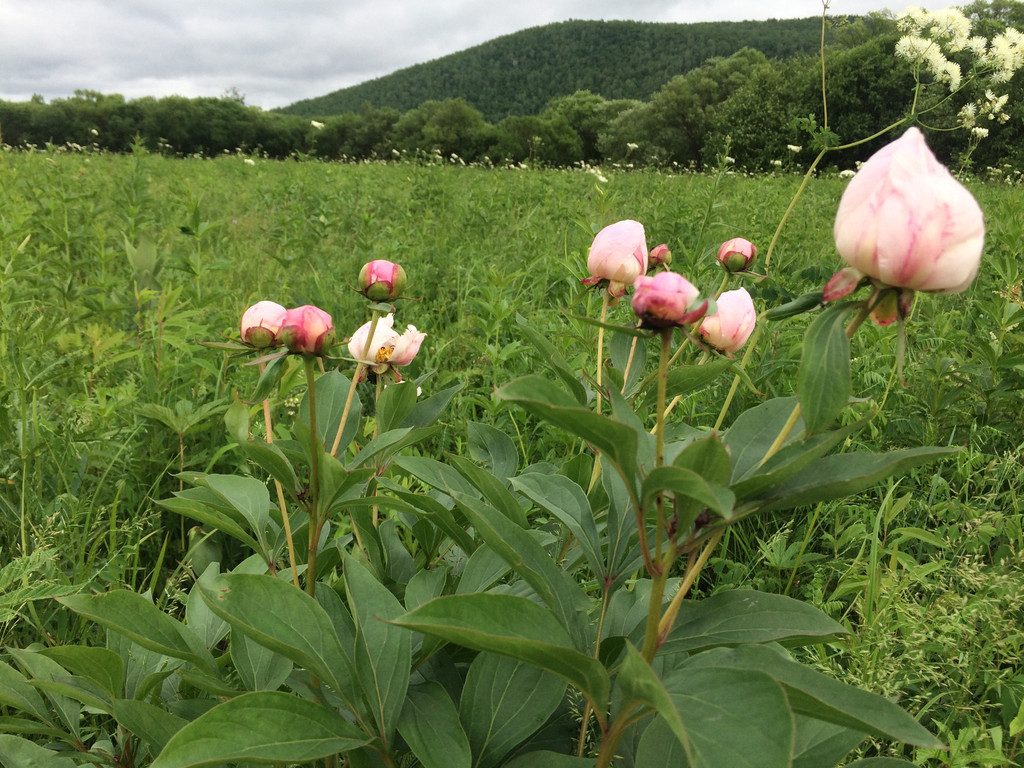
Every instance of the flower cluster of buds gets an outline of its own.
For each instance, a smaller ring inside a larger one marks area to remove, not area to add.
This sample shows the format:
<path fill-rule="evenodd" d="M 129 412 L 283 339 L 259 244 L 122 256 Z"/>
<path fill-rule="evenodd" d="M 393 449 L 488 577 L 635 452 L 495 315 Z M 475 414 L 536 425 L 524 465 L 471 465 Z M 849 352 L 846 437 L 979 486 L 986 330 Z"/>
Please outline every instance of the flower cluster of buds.
<path fill-rule="evenodd" d="M 590 248 L 587 265 L 591 276 L 582 281 L 584 285 L 607 284 L 608 293 L 615 298 L 620 298 L 631 285 L 634 289 L 632 306 L 643 327 L 654 329 L 689 326 L 703 320 L 698 331 L 706 343 L 724 353 L 732 354 L 746 343 L 755 326 L 756 314 L 750 294 L 743 288 L 724 293 L 716 303 L 700 295 L 700 291 L 682 275 L 669 271 L 660 271 L 650 276 L 645 274 L 649 267 L 662 266 L 667 270 L 672 260 L 668 244 L 661 244 L 648 251 L 643 225 L 633 220 L 625 220 L 610 225 L 598 232 Z M 718 250 L 718 261 L 728 272 L 745 272 L 756 258 L 757 249 L 750 241 L 737 237 L 724 242 Z"/>
<path fill-rule="evenodd" d="M 288 310 L 273 301 L 260 301 L 247 309 L 243 314 L 240 327 L 242 341 L 257 349 L 266 349 L 279 346 L 285 346 L 290 352 L 311 355 L 322 355 L 332 344 L 335 336 L 332 318 L 329 314 L 315 306 L 308 305 Z"/>

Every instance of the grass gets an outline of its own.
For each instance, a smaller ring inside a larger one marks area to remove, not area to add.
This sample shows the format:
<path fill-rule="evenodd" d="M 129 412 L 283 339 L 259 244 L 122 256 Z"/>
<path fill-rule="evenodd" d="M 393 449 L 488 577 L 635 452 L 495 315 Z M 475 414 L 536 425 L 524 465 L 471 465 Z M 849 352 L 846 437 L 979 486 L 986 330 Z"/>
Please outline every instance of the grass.
<path fill-rule="evenodd" d="M 403 305 L 400 319 L 429 333 L 412 373 L 429 392 L 466 382 L 431 449 L 462 451 L 467 421 L 484 421 L 514 437 L 525 464 L 566 455 L 565 440 L 496 402 L 491 392 L 505 381 L 534 369 L 516 316 L 547 334 L 578 371 L 591 364 L 569 343 L 593 331 L 564 313 L 597 316 L 600 299 L 580 288 L 588 245 L 599 227 L 625 217 L 643 221 L 651 245 L 666 241 L 675 253 L 674 267 L 709 292 L 721 281 L 711 254 L 723 240 L 740 234 L 765 248 L 800 181 L 798 177 L 605 172 L 607 184 L 582 171 L 500 170 L 445 165 L 255 162 L 93 154 L 3 152 L 0 163 L 0 415 L 0 642 L 15 645 L 75 642 L 83 628 L 44 596 L 125 584 L 169 601 L 175 594 L 190 533 L 153 503 L 178 488 L 180 470 L 231 471 L 242 462 L 226 443 L 222 415 L 235 396 L 253 392 L 256 374 L 196 342 L 234 335 L 242 309 L 259 299 L 321 306 L 331 312 L 342 339 L 363 322 L 361 302 L 350 286 L 362 262 L 383 257 L 404 264 L 416 302 Z M 792 594 L 819 605 L 854 631 L 848 644 L 814 649 L 814 662 L 849 681 L 897 698 L 954 745 L 950 753 L 915 755 L 920 765 L 1003 765 L 1019 759 L 1024 673 L 1020 665 L 1024 595 L 1021 475 L 1022 275 L 1024 188 L 980 181 L 970 185 L 987 213 L 989 234 L 982 275 L 967 295 L 917 298 L 903 381 L 894 376 L 896 345 L 894 331 L 865 325 L 854 341 L 854 392 L 886 407 L 855 440 L 863 446 L 963 445 L 959 458 L 856 498 L 787 518 L 751 520 L 732 531 L 700 588 L 705 592 L 736 584 Z M 838 266 L 831 239 L 831 218 L 845 182 L 825 176 L 812 182 L 779 240 L 766 281 L 748 284 L 760 307 L 774 305 L 821 286 Z M 754 389 L 741 386 L 733 413 L 768 395 L 791 394 L 806 318 L 769 326 L 748 368 Z M 730 381 L 679 404 L 678 418 L 714 416 Z M 613 309 L 614 321 L 627 321 L 629 307 Z"/>

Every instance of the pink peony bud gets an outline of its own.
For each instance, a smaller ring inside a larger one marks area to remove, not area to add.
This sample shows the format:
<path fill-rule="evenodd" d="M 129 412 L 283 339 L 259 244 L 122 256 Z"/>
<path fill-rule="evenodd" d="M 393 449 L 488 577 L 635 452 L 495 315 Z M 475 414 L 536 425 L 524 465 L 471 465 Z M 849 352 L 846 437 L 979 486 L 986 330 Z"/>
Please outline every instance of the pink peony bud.
<path fill-rule="evenodd" d="M 756 257 L 757 249 L 750 241 L 737 237 L 724 242 L 719 249 L 717 257 L 720 264 L 729 272 L 735 272 L 745 270 L 752 264 Z"/>
<path fill-rule="evenodd" d="M 903 135 L 870 157 L 848 184 L 838 207 L 834 228 L 834 236 L 838 252 L 849 265 L 886 285 L 930 292 L 957 293 L 967 289 L 978 271 L 984 240 L 984 225 L 981 209 L 973 197 L 932 154 L 918 128 L 910 128 Z"/>
<path fill-rule="evenodd" d="M 751 297 L 744 288 L 724 292 L 717 300 L 717 310 L 716 315 L 705 317 L 700 327 L 700 334 L 709 345 L 730 355 L 742 348 L 755 328 L 756 322 L 756 312 Z"/>
<path fill-rule="evenodd" d="M 240 325 L 242 341 L 256 348 L 261 349 L 274 346 L 287 310 L 283 306 L 271 301 L 260 301 L 247 309 L 243 314 Z"/>
<path fill-rule="evenodd" d="M 418 352 L 426 334 L 420 332 L 413 326 L 408 326 L 401 335 L 394 330 L 394 316 L 389 313 L 387 316 L 379 318 L 367 353 L 363 355 L 372 322 L 367 322 L 354 333 L 348 344 L 349 353 L 357 361 L 363 363 L 376 373 L 384 373 L 388 367 L 404 366 L 412 362 Z"/>
<path fill-rule="evenodd" d="M 645 327 L 658 328 L 687 325 L 700 319 L 707 310 L 708 304 L 706 299 L 700 301 L 698 289 L 680 275 L 672 272 L 662 272 L 650 277 L 642 274 L 636 278 L 634 284 L 635 290 L 632 301 L 635 314 L 642 319 Z"/>
<path fill-rule="evenodd" d="M 335 332 L 332 319 L 329 314 L 314 306 L 306 305 L 301 307 L 288 310 L 284 318 L 279 335 L 280 340 L 292 352 L 313 355 L 320 355 L 333 344 Z"/>
<path fill-rule="evenodd" d="M 389 301 L 399 297 L 405 289 L 407 282 L 406 273 L 401 266 L 386 260 L 375 260 L 365 264 L 361 269 L 359 276 L 360 291 L 368 298 L 374 301 Z"/>
<path fill-rule="evenodd" d="M 581 281 L 586 285 L 595 284 L 601 280 L 609 280 L 608 292 L 613 296 L 621 298 L 627 287 L 633 284 L 635 279 L 646 272 L 648 264 L 648 252 L 643 225 L 634 220 L 623 220 L 605 227 L 595 237 L 589 252 L 587 264 L 591 277 Z"/>
<path fill-rule="evenodd" d="M 650 266 L 665 265 L 666 267 L 672 264 L 672 255 L 667 245 L 663 243 L 650 250 L 648 260 Z"/>

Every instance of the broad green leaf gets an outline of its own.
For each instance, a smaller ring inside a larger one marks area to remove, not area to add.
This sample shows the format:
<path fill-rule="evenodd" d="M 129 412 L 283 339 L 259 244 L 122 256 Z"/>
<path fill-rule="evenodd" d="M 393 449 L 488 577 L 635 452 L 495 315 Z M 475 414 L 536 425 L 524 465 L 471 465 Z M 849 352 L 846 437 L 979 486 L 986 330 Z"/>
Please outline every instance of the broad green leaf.
<path fill-rule="evenodd" d="M 468 422 L 467 427 L 469 455 L 474 461 L 483 462 L 487 470 L 494 476 L 503 480 L 510 478 L 515 474 L 519 461 L 519 453 L 513 441 L 504 433 L 489 425 L 477 422 Z"/>
<path fill-rule="evenodd" d="M 491 473 L 465 458 L 458 456 L 450 456 L 449 463 L 472 484 L 496 508 L 510 520 L 522 528 L 529 528 L 529 523 L 525 513 L 520 504 L 512 493 L 507 488 L 504 480 L 496 477 Z"/>
<path fill-rule="evenodd" d="M 265 528 L 270 521 L 269 511 L 272 505 L 267 487 L 264 483 L 254 478 L 236 475 L 209 474 L 202 477 L 202 484 L 214 491 L 221 499 L 239 512 L 248 523 L 251 531 L 256 534 L 258 539 L 263 540 Z"/>
<path fill-rule="evenodd" d="M 395 429 L 409 416 L 416 403 L 417 397 L 417 386 L 413 383 L 407 382 L 391 383 L 384 388 L 376 402 L 376 416 L 378 433 L 383 434 Z"/>
<path fill-rule="evenodd" d="M 710 483 L 695 472 L 678 466 L 663 466 L 653 469 L 644 479 L 641 490 L 641 503 L 650 518 L 655 498 L 664 491 L 669 491 L 677 498 L 691 499 L 698 504 L 689 506 L 689 519 L 684 518 L 679 521 L 680 530 L 688 529 L 701 506 L 709 508 L 713 513 L 725 519 L 729 519 L 733 516 L 734 496 L 730 490 Z"/>
<path fill-rule="evenodd" d="M 540 376 L 530 375 L 514 380 L 497 390 L 497 398 L 515 403 L 534 415 L 584 440 L 616 464 L 623 474 L 630 488 L 635 483 L 636 469 L 636 457 L 640 438 L 636 430 L 616 420 L 577 405 L 571 397 L 549 380 Z"/>
<path fill-rule="evenodd" d="M 214 614 L 202 599 L 199 587 L 194 583 L 186 599 L 185 614 L 186 625 L 198 635 L 207 649 L 212 649 L 220 643 L 228 634 L 229 626 L 224 620 Z M 198 581 L 206 582 L 216 577 L 219 573 L 219 562 L 212 562 L 199 576 Z"/>
<path fill-rule="evenodd" d="M 610 571 L 601 554 L 601 544 L 592 509 L 585 493 L 575 482 L 562 475 L 545 475 L 538 473 L 527 473 L 514 478 L 511 483 L 515 489 L 555 517 L 568 528 L 579 544 L 593 573 L 605 576 Z"/>
<path fill-rule="evenodd" d="M 411 411 L 398 427 L 410 427 L 415 429 L 427 427 L 434 423 L 441 412 L 455 395 L 464 388 L 465 384 L 460 383 L 426 398 L 419 400 Z"/>
<path fill-rule="evenodd" d="M 865 739 L 863 733 L 829 723 L 799 715 L 796 718 L 796 736 L 792 768 L 817 768 L 837 766 L 845 756 Z"/>
<path fill-rule="evenodd" d="M 207 489 L 187 489 L 175 493 L 175 497 L 166 499 L 158 500 L 157 504 L 177 514 L 188 517 L 225 533 L 241 542 L 254 552 L 259 552 L 261 548 L 256 539 L 247 532 L 241 525 L 226 514 L 198 498 L 196 492 Z"/>
<path fill-rule="evenodd" d="M 791 646 L 820 642 L 828 638 L 848 633 L 845 628 L 811 605 L 785 596 L 743 589 L 718 592 L 702 600 L 689 600 L 684 602 L 675 625 L 661 649 L 663 653 L 687 652 L 692 653 L 718 646 L 731 646 L 753 643 L 778 642 Z"/>
<path fill-rule="evenodd" d="M 534 590 L 562 622 L 579 650 L 589 646 L 589 638 L 585 621 L 585 613 L 590 601 L 568 572 L 559 567 L 546 550 L 538 544 L 531 534 L 514 523 L 485 502 L 456 493 L 455 499 L 461 511 L 470 520 L 478 535 L 514 569 Z"/>
<path fill-rule="evenodd" d="M 209 672 L 216 673 L 217 665 L 199 637 L 185 625 L 160 610 L 147 598 L 128 590 L 117 590 L 93 596 L 80 595 L 57 598 L 61 604 L 103 626 L 121 633 L 139 645 L 161 654 L 188 661 Z"/>
<path fill-rule="evenodd" d="M 316 379 L 314 390 L 317 420 L 316 433 L 319 439 L 329 452 L 334 443 L 349 394 L 351 384 L 350 380 L 337 371 L 329 371 Z M 354 394 L 346 419 L 343 433 L 338 450 L 338 455 L 344 455 L 347 447 L 354 437 L 359 426 L 361 413 L 361 403 L 357 390 Z M 299 418 L 304 428 L 296 432 L 296 436 L 308 447 L 309 403 L 308 391 L 300 406 Z"/>
<path fill-rule="evenodd" d="M 398 456 L 393 460 L 395 465 L 427 485 L 449 495 L 457 492 L 473 495 L 479 494 L 475 487 L 456 470 L 449 465 L 429 457 L 413 456 Z"/>
<path fill-rule="evenodd" d="M 267 362 L 258 380 L 256 389 L 251 399 L 252 402 L 259 402 L 269 397 L 272 391 L 287 368 L 287 361 L 290 359 L 286 356 L 281 356 L 273 359 Z"/>
<path fill-rule="evenodd" d="M 379 729 L 379 734 L 385 743 L 390 743 L 390 735 L 397 725 L 409 685 L 411 664 L 411 633 L 390 622 L 405 613 L 405 609 L 389 590 L 352 556 L 345 556 L 343 575 L 357 632 L 356 640 L 355 671 Z"/>
<path fill-rule="evenodd" d="M 570 637 L 561 622 L 548 610 L 526 598 L 497 594 L 465 594 L 439 597 L 394 620 L 396 624 L 478 650 L 501 654 L 553 672 L 569 681 L 600 708 L 608 701 L 610 683 L 607 672 L 597 660 L 574 649 Z"/>
<path fill-rule="evenodd" d="M 447 579 L 447 571 L 440 567 L 421 569 L 408 581 L 405 592 L 404 602 L 407 610 L 411 610 L 441 595 L 444 589 Z"/>
<path fill-rule="evenodd" d="M 292 671 L 294 665 L 290 659 L 260 644 L 242 633 L 238 633 L 232 637 L 230 645 L 230 655 L 236 672 L 247 690 L 251 691 L 266 690 L 277 690 Z"/>
<path fill-rule="evenodd" d="M 772 486 L 781 484 L 816 459 L 824 455 L 844 441 L 847 437 L 861 430 L 866 423 L 874 416 L 874 412 L 840 428 L 789 442 L 760 466 L 751 467 L 743 477 L 734 481 L 731 487 L 738 499 L 747 499 L 759 495 Z"/>
<path fill-rule="evenodd" d="M 722 439 L 732 459 L 732 472 L 729 484 L 736 482 L 757 468 L 798 404 L 796 397 L 785 397 L 772 399 L 745 411 L 738 417 L 725 433 Z M 791 432 L 791 440 L 803 432 L 803 421 L 799 417 Z"/>
<path fill-rule="evenodd" d="M 530 326 L 522 315 L 517 313 L 516 321 L 523 333 L 540 354 L 543 361 L 549 365 L 553 373 L 565 384 L 576 403 L 582 405 L 586 403 L 587 396 L 585 388 L 579 380 L 576 373 L 553 344 L 542 334 Z"/>
<path fill-rule="evenodd" d="M 539 729 L 563 700 L 566 688 L 565 680 L 546 671 L 515 660 L 483 652 L 475 658 L 468 671 L 460 705 L 460 717 L 473 752 L 473 764 L 475 768 L 495 768 L 518 745 Z"/>
<path fill-rule="evenodd" d="M 294 494 L 300 485 L 293 464 L 276 444 L 253 440 L 249 440 L 239 445 L 248 460 L 252 461 L 280 483 L 287 492 Z"/>
<path fill-rule="evenodd" d="M 472 552 L 475 546 L 474 541 L 461 522 L 456 520 L 451 510 L 435 498 L 419 493 L 414 493 L 383 478 L 378 478 L 378 488 L 386 488 L 389 493 L 366 499 L 361 499 L 347 502 L 350 507 L 378 505 L 381 509 L 387 509 L 411 515 L 427 520 L 438 528 L 465 552 Z"/>
<path fill-rule="evenodd" d="M 206 584 L 199 582 L 201 595 L 213 612 L 225 620 L 237 631 L 298 664 L 328 683 L 339 695 L 348 696 L 355 687 L 351 663 L 345 654 L 333 625 L 325 610 L 312 598 L 290 584 L 271 576 L 233 573 L 218 576 Z"/>
<path fill-rule="evenodd" d="M 694 758 L 694 745 L 687 726 L 684 722 L 682 712 L 677 711 L 676 705 L 659 677 L 631 643 L 626 643 L 625 649 L 626 653 L 625 658 L 619 670 L 617 682 L 622 692 L 623 707 L 632 704 L 642 705 L 643 708 L 657 712 L 672 731 L 682 746 L 688 761 L 692 763 Z"/>
<path fill-rule="evenodd" d="M 645 372 L 647 359 L 647 344 L 639 337 L 625 334 L 613 333 L 609 344 L 610 362 L 625 379 L 623 383 L 623 391 L 628 396 L 633 396 Z"/>
<path fill-rule="evenodd" d="M 682 744 L 667 722 L 661 718 L 654 718 L 644 730 L 639 742 L 635 756 L 634 765 L 640 768 L 691 768 L 692 764 Z"/>
<path fill-rule="evenodd" d="M 369 441 L 347 465 L 351 468 L 360 467 L 375 459 L 377 465 L 382 464 L 385 458 L 396 453 L 406 447 L 423 441 L 435 435 L 440 428 L 436 426 L 417 429 L 406 427 L 390 430 Z"/>
<path fill-rule="evenodd" d="M 676 672 L 683 676 L 698 669 L 733 670 L 748 674 L 756 672 L 768 675 L 782 685 L 794 712 L 882 738 L 894 739 L 916 746 L 931 748 L 941 747 L 942 743 L 899 706 L 878 695 L 849 686 L 789 658 L 767 646 L 747 645 L 729 649 L 714 649 L 691 657 Z"/>
<path fill-rule="evenodd" d="M 849 305 L 836 305 L 826 310 L 816 317 L 805 332 L 802 357 L 797 379 L 797 390 L 802 414 L 808 434 L 820 432 L 829 427 L 848 403 L 851 391 L 850 356 L 849 341 L 845 332 L 844 320 L 850 309 Z"/>
<path fill-rule="evenodd" d="M 42 649 L 37 652 L 51 659 L 74 674 L 90 679 L 109 695 L 114 697 L 122 695 L 124 668 L 123 660 L 115 653 L 107 648 L 65 645 Z"/>
<path fill-rule="evenodd" d="M 522 754 L 505 764 L 505 768 L 592 768 L 595 764 L 595 758 L 582 758 L 541 749 Z"/>
<path fill-rule="evenodd" d="M 159 753 L 174 734 L 187 724 L 187 720 L 169 712 L 164 708 L 142 701 L 131 699 L 115 699 L 112 703 L 112 713 L 114 718 L 123 728 L 137 736 L 144 742 L 149 744 L 153 755 Z"/>
<path fill-rule="evenodd" d="M 700 390 L 709 385 L 723 373 L 736 365 L 736 361 L 725 357 L 720 357 L 701 365 L 675 365 L 670 369 L 666 385 L 666 396 L 670 398 L 680 395 L 686 396 Z M 657 396 L 656 387 L 652 386 L 648 389 L 640 410 L 646 410 L 651 408 L 655 405 Z"/>
<path fill-rule="evenodd" d="M 895 758 L 887 757 L 872 757 L 858 760 L 846 765 L 845 768 L 909 768 L 917 764 Z"/>
<path fill-rule="evenodd" d="M 429 683 L 410 687 L 398 723 L 398 731 L 425 768 L 472 768 L 472 757 L 468 740 L 459 719 L 459 715 L 450 697 L 438 683 Z"/>
<path fill-rule="evenodd" d="M 185 726 L 169 740 L 149 768 L 195 768 L 231 762 L 266 764 L 301 763 L 352 750 L 369 742 L 368 737 L 332 711 L 318 704 L 287 693 L 263 691 L 244 694 L 214 707 Z"/>
<path fill-rule="evenodd" d="M 871 487 L 889 477 L 959 452 L 960 447 L 920 447 L 883 453 L 856 452 L 826 456 L 812 462 L 804 469 L 777 487 L 771 489 L 767 497 L 756 501 L 756 506 L 762 511 L 786 509 L 849 496 Z"/>
<path fill-rule="evenodd" d="M 386 576 L 398 584 L 407 584 L 416 574 L 416 567 L 413 556 L 409 552 L 402 540 L 395 519 L 387 519 L 379 523 L 377 530 L 386 563 Z"/>
<path fill-rule="evenodd" d="M 96 684 L 83 678 L 73 678 L 58 663 L 47 657 L 36 653 L 34 649 L 39 646 L 30 646 L 30 649 L 9 648 L 8 653 L 22 669 L 33 685 L 44 693 L 66 729 L 77 738 L 81 738 L 81 703 L 83 695 L 69 695 L 84 692 L 88 705 L 94 705 L 102 711 L 108 711 L 109 699 Z"/>
<path fill-rule="evenodd" d="M 486 591 L 502 578 L 512 569 L 507 560 L 486 544 L 481 544 L 470 556 L 463 570 L 456 588 L 456 594 L 463 594 Z"/>
<path fill-rule="evenodd" d="M 692 471 L 709 483 L 720 486 L 724 486 L 728 484 L 731 472 L 731 461 L 728 451 L 718 434 L 693 441 L 682 450 L 672 462 L 672 465 Z"/>
<path fill-rule="evenodd" d="M 793 748 L 794 720 L 784 689 L 768 675 L 755 670 L 705 668 L 698 670 L 680 669 L 665 679 L 664 685 L 686 730 L 691 768 L 763 768 L 789 765 Z"/>
<path fill-rule="evenodd" d="M 40 746 L 33 742 L 18 736 L 7 734 L 0 734 L 0 763 L 11 768 L 71 768 L 76 764 L 64 756 L 68 752 L 59 752 Z"/>

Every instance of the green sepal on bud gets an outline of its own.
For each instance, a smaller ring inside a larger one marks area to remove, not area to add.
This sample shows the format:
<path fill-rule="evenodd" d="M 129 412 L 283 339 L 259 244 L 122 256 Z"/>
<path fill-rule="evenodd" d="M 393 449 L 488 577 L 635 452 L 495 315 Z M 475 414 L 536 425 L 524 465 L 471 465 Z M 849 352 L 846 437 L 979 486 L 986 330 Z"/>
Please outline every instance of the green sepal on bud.
<path fill-rule="evenodd" d="M 391 301 L 401 296 L 407 286 L 407 277 L 404 269 L 399 265 L 386 260 L 375 260 L 364 264 L 359 273 L 359 289 L 362 294 L 372 301 L 377 302 Z"/>

